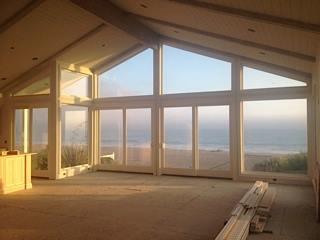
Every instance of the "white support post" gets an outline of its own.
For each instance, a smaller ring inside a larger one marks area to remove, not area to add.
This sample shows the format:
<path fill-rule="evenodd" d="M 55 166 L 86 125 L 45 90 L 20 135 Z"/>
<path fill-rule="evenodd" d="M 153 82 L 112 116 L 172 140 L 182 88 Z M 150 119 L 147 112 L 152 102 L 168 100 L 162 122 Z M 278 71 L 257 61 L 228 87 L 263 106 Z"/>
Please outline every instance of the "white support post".
<path fill-rule="evenodd" d="M 153 105 L 152 118 L 152 157 L 153 175 L 161 175 L 159 170 L 161 166 L 161 148 L 162 150 L 161 143 L 161 116 L 158 101 L 159 96 L 162 94 L 162 45 L 159 45 L 158 48 L 153 50 L 153 73 L 154 71 L 153 80 L 153 91 L 155 100 Z"/>
<path fill-rule="evenodd" d="M 240 92 L 242 88 L 242 67 L 238 59 L 235 59 L 232 63 L 232 102 L 230 108 L 230 136 L 231 144 L 230 149 L 231 153 L 230 155 L 232 176 L 234 180 L 237 180 L 243 168 L 243 164 L 242 141 L 242 103 L 240 100 Z"/>
<path fill-rule="evenodd" d="M 198 130 L 198 108 L 197 106 L 193 106 L 192 109 L 192 154 L 193 164 L 192 164 L 194 172 L 194 176 L 196 176 L 199 168 L 199 157 L 198 138 L 199 135 Z"/>
<path fill-rule="evenodd" d="M 127 166 L 127 123 L 126 112 L 126 108 L 124 108 L 122 109 L 123 113 L 123 165 L 126 166 Z"/>
<path fill-rule="evenodd" d="M 61 163 L 60 161 L 61 157 L 60 140 L 61 135 L 60 130 L 60 85 L 59 68 L 58 63 L 54 62 L 51 67 L 50 84 L 51 88 L 50 93 L 50 99 L 51 101 L 49 115 L 49 127 L 50 125 L 49 132 L 49 162 L 48 160 L 49 178 L 51 179 L 55 179 L 59 178 L 60 167 Z"/>
<path fill-rule="evenodd" d="M 89 117 L 89 122 L 90 130 L 89 132 L 90 136 L 90 140 L 89 144 L 90 148 L 90 160 L 91 160 L 90 164 L 92 167 L 94 171 L 99 163 L 99 127 L 100 129 L 98 111 L 94 108 L 91 105 L 88 109 Z M 97 78 L 97 74 L 93 73 L 95 74 L 91 75 L 91 80 L 89 86 L 90 96 L 92 100 L 96 99 L 98 96 L 98 89 L 97 84 L 98 86 Z"/>

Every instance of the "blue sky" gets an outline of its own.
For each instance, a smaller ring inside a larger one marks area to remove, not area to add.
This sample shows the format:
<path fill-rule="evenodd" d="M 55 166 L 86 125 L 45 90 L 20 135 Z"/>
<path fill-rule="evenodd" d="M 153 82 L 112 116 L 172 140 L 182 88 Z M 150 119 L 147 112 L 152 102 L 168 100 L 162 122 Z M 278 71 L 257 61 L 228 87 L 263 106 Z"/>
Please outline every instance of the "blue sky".
<path fill-rule="evenodd" d="M 211 58 L 182 50 L 168 46 L 164 46 L 163 53 L 163 88 L 164 94 L 169 93 L 197 92 L 212 91 L 231 90 L 231 63 Z M 144 95 L 152 94 L 153 64 L 152 50 L 148 49 L 110 70 L 102 74 L 100 77 L 101 96 L 121 96 Z M 287 127 L 294 127 L 305 126 L 306 114 L 306 100 L 295 100 L 293 101 L 266 101 L 252 102 L 244 105 L 246 109 L 246 119 L 256 126 L 258 124 L 257 119 L 263 126 L 267 122 L 269 126 L 273 126 L 278 127 L 277 123 Z M 244 87 L 246 89 L 282 87 L 291 86 L 305 86 L 305 83 L 247 67 L 243 67 Z M 218 121 L 216 125 L 222 125 L 225 120 L 223 111 L 215 110 Z M 205 112 L 202 117 L 205 118 Z"/>

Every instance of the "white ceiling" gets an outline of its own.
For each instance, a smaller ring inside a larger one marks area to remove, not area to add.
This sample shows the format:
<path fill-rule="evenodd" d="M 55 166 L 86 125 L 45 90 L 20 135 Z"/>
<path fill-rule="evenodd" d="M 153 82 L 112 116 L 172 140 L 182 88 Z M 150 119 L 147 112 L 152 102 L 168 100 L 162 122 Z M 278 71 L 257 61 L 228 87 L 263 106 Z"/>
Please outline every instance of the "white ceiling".
<path fill-rule="evenodd" d="M 167 24 L 162 24 L 139 17 L 137 16 L 142 16 L 192 28 L 198 30 L 264 45 L 270 47 L 284 50 L 294 54 L 299 54 L 315 58 L 320 39 L 318 33 L 268 23 L 261 21 L 255 21 L 250 19 L 183 4 L 170 1 L 152 0 L 142 0 L 138 1 L 122 0 L 114 0 L 113 3 L 128 12 L 136 15 L 140 20 L 157 32 L 163 35 L 212 48 L 221 51 L 247 57 L 261 61 L 305 72 L 312 72 L 314 66 L 314 62 L 287 55 L 283 55 L 278 52 L 240 44 L 235 41 L 227 41 L 212 37 L 207 36 L 175 27 L 171 27 Z M 207 1 L 212 3 L 219 4 L 229 7 L 238 7 L 240 4 L 244 10 L 249 10 L 284 18 L 285 17 L 289 18 L 294 15 L 292 19 L 306 22 L 307 17 L 303 14 L 293 15 L 301 9 L 307 14 L 312 14 L 313 23 L 319 23 L 314 19 L 319 19 L 318 11 L 310 10 L 314 8 L 319 9 L 319 5 L 320 1 L 296 1 L 295 4 L 291 4 L 292 1 L 282 1 L 278 10 L 275 1 L 227 1 Z M 257 32 L 252 32 L 248 31 L 249 27 Z M 251 8 L 245 7 L 251 4 Z"/>
<path fill-rule="evenodd" d="M 239 1 L 221 0 L 203 0 L 201 1 L 220 5 L 254 12 L 291 19 L 300 21 L 308 23 L 320 24 L 320 13 L 319 15 L 320 7 L 320 0 L 243 0 Z"/>
<path fill-rule="evenodd" d="M 29 14 L 25 16 L 18 22 L 0 34 L 0 88 L 6 85 L 29 70 L 57 53 L 103 23 L 101 19 L 65 0 L 46 0 Z M 295 29 L 218 12 L 174 2 L 167 0 L 112 0 L 112 2 L 124 11 L 201 30 L 273 47 L 297 53 L 315 57 L 320 38 L 320 34 L 313 32 Z M 261 55 L 261 49 L 215 38 L 149 21 L 141 18 L 136 18 L 157 32 L 163 35 L 234 54 L 243 56 L 305 72 L 312 72 L 314 64 L 312 61 L 264 50 L 265 54 Z M 106 25 L 102 30 L 98 31 L 68 50 L 58 57 L 58 61 L 89 67 L 96 65 L 107 59 L 115 56 L 138 43 L 135 38 L 120 30 L 110 25 Z M 205 0 L 206 2 L 300 21 L 307 23 L 320 24 L 320 0 L 297 0 L 293 1 L 285 0 Z M 17 1 L 1 0 L 0 5 L 0 26 L 32 0 L 21 0 Z M 250 32 L 247 28 L 253 28 L 256 32 Z M 39 60 L 32 60 L 35 56 Z"/>

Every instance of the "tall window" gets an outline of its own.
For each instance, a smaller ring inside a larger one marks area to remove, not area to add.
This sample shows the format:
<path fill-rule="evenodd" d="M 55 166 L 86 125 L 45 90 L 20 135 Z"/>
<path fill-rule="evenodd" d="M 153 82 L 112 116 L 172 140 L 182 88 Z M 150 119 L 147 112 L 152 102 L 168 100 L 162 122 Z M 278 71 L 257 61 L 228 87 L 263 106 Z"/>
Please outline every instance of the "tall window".
<path fill-rule="evenodd" d="M 61 106 L 61 131 L 62 135 L 61 158 L 61 164 L 62 168 L 80 165 L 88 163 L 88 110 L 86 107 L 66 105 Z"/>
<path fill-rule="evenodd" d="M 25 109 L 16 109 L 15 112 L 15 150 L 18 150 L 23 153 L 25 152 L 27 138 L 26 140 L 25 136 L 25 130 L 26 132 L 25 126 L 26 128 L 25 119 L 25 114 L 27 110 Z"/>
<path fill-rule="evenodd" d="M 153 53 L 151 49 L 147 49 L 126 61 L 107 71 L 100 75 L 98 79 L 99 83 L 99 97 L 119 97 L 130 96 L 149 95 L 153 95 Z"/>
<path fill-rule="evenodd" d="M 100 156 L 101 164 L 119 165 L 123 164 L 123 111 L 119 109 L 114 110 L 100 110 Z"/>
<path fill-rule="evenodd" d="M 127 164 L 134 166 L 151 166 L 151 109 L 146 109 L 142 108 L 140 109 L 127 109 L 126 113 L 127 119 Z"/>
<path fill-rule="evenodd" d="M 165 150 L 164 155 L 165 167 L 170 168 L 189 168 L 189 169 L 193 167 L 192 162 L 192 107 L 175 107 L 173 108 L 164 108 L 164 136 Z"/>
<path fill-rule="evenodd" d="M 171 47 L 165 45 L 163 48 L 163 90 L 164 94 L 177 93 L 202 92 L 231 90 L 231 63 L 208 57 Z"/>
<path fill-rule="evenodd" d="M 247 67 L 243 67 L 243 88 L 246 89 L 250 89 L 269 88 L 290 87 L 306 86 L 307 84 L 304 82 L 284 77 L 270 73 L 251 68 Z"/>
<path fill-rule="evenodd" d="M 31 152 L 36 153 L 38 153 L 34 155 L 32 155 L 32 168 L 36 170 L 47 170 L 48 168 L 48 108 L 36 108 L 32 109 L 32 139 Z"/>
<path fill-rule="evenodd" d="M 229 106 L 206 106 L 204 107 L 198 107 L 199 140 L 199 169 L 218 170 L 230 170 L 229 143 Z"/>
<path fill-rule="evenodd" d="M 243 109 L 244 145 L 244 170 L 249 171 L 275 172 L 288 173 L 306 173 L 307 169 L 307 103 L 306 99 L 298 99 L 294 100 L 279 100 L 257 101 L 243 102 Z"/>

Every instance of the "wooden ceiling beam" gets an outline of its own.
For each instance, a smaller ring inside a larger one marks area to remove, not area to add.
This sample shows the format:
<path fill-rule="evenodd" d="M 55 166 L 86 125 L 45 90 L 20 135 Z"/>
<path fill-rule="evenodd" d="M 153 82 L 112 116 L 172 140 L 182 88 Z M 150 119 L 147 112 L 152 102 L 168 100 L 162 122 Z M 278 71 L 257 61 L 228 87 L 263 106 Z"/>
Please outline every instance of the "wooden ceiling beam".
<path fill-rule="evenodd" d="M 320 25 L 311 23 L 304 22 L 292 19 L 270 15 L 262 13 L 255 12 L 242 9 L 234 8 L 206 2 L 195 0 L 196 1 L 184 0 L 169 0 L 169 1 L 186 5 L 193 7 L 196 7 L 224 14 L 231 15 L 248 19 L 261 22 L 265 22 L 271 24 L 278 25 L 299 30 L 312 32 L 316 33 L 320 33 Z"/>
<path fill-rule="evenodd" d="M 190 51 L 206 56 L 216 58 L 221 58 L 225 57 L 231 59 L 238 59 L 243 62 L 249 63 L 253 66 L 262 66 L 266 69 L 274 69 L 275 72 L 279 73 L 285 73 L 286 77 L 292 77 L 290 78 L 298 77 L 303 81 L 309 81 L 312 77 L 311 73 L 298 70 L 289 67 L 283 66 L 268 62 L 259 60 L 252 58 L 220 50 L 209 47 L 202 46 L 194 43 L 181 40 L 164 36 L 162 38 L 162 43 L 175 47 L 178 47 L 185 50 Z"/>
<path fill-rule="evenodd" d="M 61 49 L 43 61 L 42 62 L 23 73 L 19 76 L 6 85 L 0 88 L 0 92 L 5 92 L 13 89 L 23 83 L 23 84 L 35 75 L 35 74 L 44 70 L 50 65 L 52 61 L 56 60 L 57 58 L 61 56 L 65 53 L 76 47 L 80 44 L 93 36 L 101 31 L 107 27 L 105 24 L 100 24 L 100 25 L 86 33 L 76 40 L 71 43 L 65 47 Z"/>
<path fill-rule="evenodd" d="M 106 23 L 114 26 L 131 35 L 144 44 L 149 47 L 156 49 L 158 46 L 159 39 L 159 35 L 152 30 L 151 29 L 127 14 L 122 10 L 113 4 L 109 1 L 103 0 L 70 0 L 71 2 L 85 10 L 93 14 L 98 17 Z"/>
<path fill-rule="evenodd" d="M 240 39 L 229 36 L 219 34 L 202 30 L 187 26 L 170 22 L 157 19 L 136 14 L 130 13 L 134 17 L 154 23 L 178 29 L 179 30 L 183 30 L 189 32 L 198 34 L 217 39 L 224 40 L 235 43 L 240 44 L 244 46 L 258 48 L 262 50 L 273 52 L 279 54 L 285 55 L 290 57 L 294 57 L 299 59 L 307 61 L 314 62 L 316 61 L 316 57 L 304 54 L 291 51 L 279 48 L 274 47 L 267 45 L 254 42 Z"/>
<path fill-rule="evenodd" d="M 46 0 L 34 0 L 32 1 L 21 9 L 21 10 L 14 14 L 12 17 L 8 18 L 5 22 L 0 25 L 0 34 L 2 34 L 11 27 L 15 24 L 17 23 L 29 14 L 35 9 L 41 5 Z"/>

